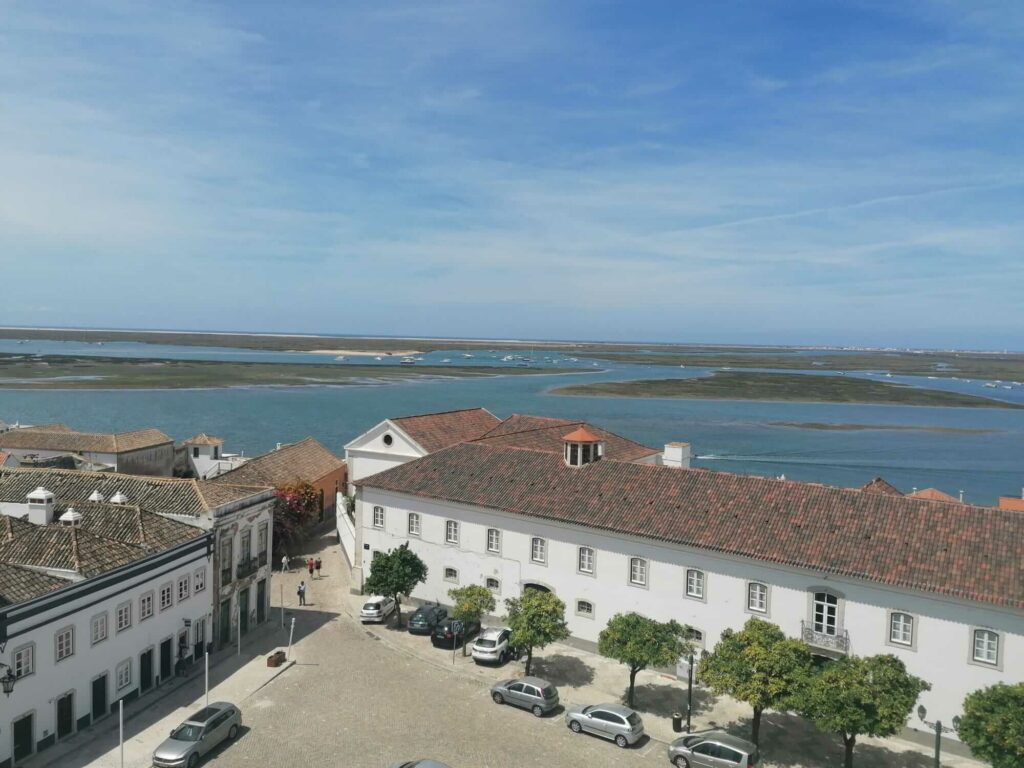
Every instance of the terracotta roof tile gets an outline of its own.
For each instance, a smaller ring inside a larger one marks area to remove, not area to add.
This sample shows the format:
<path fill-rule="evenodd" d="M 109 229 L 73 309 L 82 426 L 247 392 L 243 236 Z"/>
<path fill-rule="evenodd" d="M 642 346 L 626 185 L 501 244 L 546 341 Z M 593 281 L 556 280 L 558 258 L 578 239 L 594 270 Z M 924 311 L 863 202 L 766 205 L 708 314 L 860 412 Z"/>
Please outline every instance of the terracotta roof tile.
<path fill-rule="evenodd" d="M 5 563 L 0 563 L 0 607 L 30 600 L 43 595 L 67 585 L 68 581 L 29 569 Z"/>
<path fill-rule="evenodd" d="M 389 419 L 418 443 L 426 452 L 434 452 L 458 443 L 479 437 L 499 424 L 500 420 L 484 408 L 468 409 L 395 418 Z"/>
<path fill-rule="evenodd" d="M 237 468 L 222 474 L 206 482 L 214 486 L 223 485 L 277 487 L 295 481 L 315 482 L 327 475 L 344 467 L 345 462 L 313 438 L 309 438 L 251 459 Z"/>
<path fill-rule="evenodd" d="M 1000 497 L 998 504 L 1000 509 L 1024 512 L 1024 498 L 1018 497 Z"/>
<path fill-rule="evenodd" d="M 934 501 L 961 503 L 958 498 L 933 488 L 928 488 L 912 492 L 909 496 L 915 498 L 926 499 Z"/>
<path fill-rule="evenodd" d="M 867 493 L 874 493 L 892 495 L 904 495 L 897 488 L 880 477 L 877 477 L 860 488 L 860 490 Z"/>
<path fill-rule="evenodd" d="M 481 443 L 464 443 L 361 480 L 356 485 L 501 510 L 518 515 L 558 521 L 902 587 L 1024 609 L 1024 515 L 1015 512 L 790 481 L 604 460 L 577 468 L 567 467 L 559 456 L 541 452 L 499 448 Z"/>
<path fill-rule="evenodd" d="M 598 437 L 588 430 L 586 426 L 581 426 L 569 434 L 563 436 L 562 440 L 565 442 L 572 442 L 581 443 L 585 442 L 592 443 L 601 442 Z"/>
<path fill-rule="evenodd" d="M 565 435 L 575 429 L 581 429 L 604 442 L 604 458 L 621 461 L 636 461 L 661 452 L 584 422 L 523 415 L 513 415 L 473 442 L 499 447 L 511 447 L 562 455 Z"/>
<path fill-rule="evenodd" d="M 158 429 L 146 429 L 122 433 L 96 433 L 78 432 L 49 426 L 42 428 L 19 428 L 0 434 L 0 448 L 12 449 L 65 451 L 74 453 L 89 452 L 112 453 L 116 454 L 164 444 L 172 442 L 171 438 Z"/>
<path fill-rule="evenodd" d="M 185 440 L 183 444 L 188 445 L 206 445 L 210 446 L 221 445 L 225 442 L 223 438 L 212 436 L 205 433 L 201 433 Z"/>

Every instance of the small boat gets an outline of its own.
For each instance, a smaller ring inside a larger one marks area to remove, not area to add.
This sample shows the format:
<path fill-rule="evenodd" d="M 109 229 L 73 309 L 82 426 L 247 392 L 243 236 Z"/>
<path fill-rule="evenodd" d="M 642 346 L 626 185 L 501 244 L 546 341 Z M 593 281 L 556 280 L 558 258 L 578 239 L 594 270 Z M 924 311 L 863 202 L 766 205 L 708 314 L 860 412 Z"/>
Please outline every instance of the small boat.
<path fill-rule="evenodd" d="M 336 361 L 343 361 L 347 360 L 347 357 L 343 355 L 339 355 L 334 358 Z"/>
<path fill-rule="evenodd" d="M 464 358 L 468 358 L 466 359 L 473 358 L 473 355 L 468 353 L 465 353 L 461 356 Z"/>
<path fill-rule="evenodd" d="M 446 358 L 441 360 L 441 363 L 449 363 L 452 361 L 448 358 Z"/>
<path fill-rule="evenodd" d="M 377 361 L 382 361 L 383 358 L 380 356 L 376 356 L 373 358 Z"/>
<path fill-rule="evenodd" d="M 414 365 L 417 361 L 413 358 L 409 357 L 405 357 L 400 360 L 400 365 Z"/>

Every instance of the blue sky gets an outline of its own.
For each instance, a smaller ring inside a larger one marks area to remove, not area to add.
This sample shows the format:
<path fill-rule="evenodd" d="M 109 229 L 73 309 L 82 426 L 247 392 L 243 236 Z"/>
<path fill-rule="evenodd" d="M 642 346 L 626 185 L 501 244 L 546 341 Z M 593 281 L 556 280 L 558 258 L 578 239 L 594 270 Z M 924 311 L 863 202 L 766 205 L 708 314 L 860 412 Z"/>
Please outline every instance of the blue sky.
<path fill-rule="evenodd" d="M 2 324 L 517 337 L 866 344 L 1024 348 L 1024 3 L 932 0 L 893 2 L 538 2 L 169 3 L 114 0 L 56 3 L 0 1 L 0 255 L 6 289 L 0 312 Z"/>

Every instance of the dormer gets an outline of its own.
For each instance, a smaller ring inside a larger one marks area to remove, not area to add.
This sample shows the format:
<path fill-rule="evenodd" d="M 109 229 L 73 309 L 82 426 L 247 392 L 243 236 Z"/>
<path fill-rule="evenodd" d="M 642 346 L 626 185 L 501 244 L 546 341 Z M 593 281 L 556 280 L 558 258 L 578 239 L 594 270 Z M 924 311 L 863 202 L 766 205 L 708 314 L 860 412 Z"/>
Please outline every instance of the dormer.
<path fill-rule="evenodd" d="M 28 515 L 29 522 L 38 525 L 45 525 L 53 520 L 54 506 L 54 495 L 44 487 L 40 486 L 27 495 Z"/>
<path fill-rule="evenodd" d="M 598 461 L 604 454 L 604 442 L 585 427 L 581 426 L 571 433 L 563 436 L 564 460 L 567 466 L 577 467 Z"/>

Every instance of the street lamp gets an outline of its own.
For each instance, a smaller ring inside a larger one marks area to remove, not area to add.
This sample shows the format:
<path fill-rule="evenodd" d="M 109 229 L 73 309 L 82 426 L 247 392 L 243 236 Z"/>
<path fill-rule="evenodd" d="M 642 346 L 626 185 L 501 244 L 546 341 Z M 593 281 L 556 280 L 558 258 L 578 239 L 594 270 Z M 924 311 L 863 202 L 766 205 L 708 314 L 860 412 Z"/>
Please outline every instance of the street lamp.
<path fill-rule="evenodd" d="M 927 710 L 924 705 L 920 705 L 917 709 L 917 715 L 922 722 L 929 727 L 934 729 L 935 733 L 935 741 L 934 768 L 940 768 L 941 740 L 942 733 L 952 733 L 958 730 L 961 720 L 960 716 L 954 716 L 952 720 L 952 728 L 942 725 L 941 721 L 937 720 L 933 722 L 926 720 Z"/>
<path fill-rule="evenodd" d="M 0 685 L 5 696 L 9 696 L 13 690 L 16 680 L 13 670 L 10 666 L 0 662 L 0 668 L 5 668 L 8 670 L 4 675 L 0 676 Z"/>

